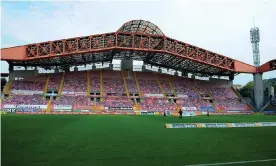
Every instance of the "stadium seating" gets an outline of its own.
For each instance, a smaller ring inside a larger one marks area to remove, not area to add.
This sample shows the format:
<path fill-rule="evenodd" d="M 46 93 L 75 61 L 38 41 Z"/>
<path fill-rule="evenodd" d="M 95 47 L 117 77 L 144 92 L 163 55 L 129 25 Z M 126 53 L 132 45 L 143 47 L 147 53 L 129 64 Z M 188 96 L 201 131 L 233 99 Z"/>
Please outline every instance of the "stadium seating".
<path fill-rule="evenodd" d="M 267 115 L 276 115 L 276 101 L 274 100 L 272 100 L 268 106 L 264 109 L 264 114 Z"/>
<path fill-rule="evenodd" d="M 197 80 L 185 77 L 172 76 L 168 75 L 154 74 L 150 72 L 136 72 L 137 80 L 143 96 L 139 103 L 141 110 L 148 110 L 159 111 L 170 110 L 174 111 L 177 107 L 176 104 L 180 107 L 186 110 L 215 111 L 214 107 L 219 111 L 248 111 L 249 109 L 247 105 L 240 100 L 238 98 L 231 88 L 220 83 L 214 83 L 206 81 Z M 135 77 L 134 77 L 131 72 L 111 71 L 107 71 L 90 71 L 90 77 L 91 91 L 100 92 L 101 78 L 102 80 L 104 93 L 103 100 L 96 103 L 97 106 L 110 107 L 132 107 L 136 105 L 133 101 L 126 97 L 126 91 L 123 77 L 126 81 L 126 85 L 130 93 L 138 93 Z M 71 72 L 65 73 L 63 88 L 62 91 L 81 92 L 87 92 L 87 72 L 81 72 Z M 46 80 L 46 76 L 40 76 L 23 80 L 14 81 L 11 87 L 12 90 L 43 91 Z M 75 96 L 69 93 L 71 96 L 62 95 L 59 100 L 53 100 L 51 104 L 58 105 L 68 105 L 93 106 L 94 102 L 89 100 L 85 94 L 81 93 L 74 93 L 77 95 L 84 95 L 86 96 Z M 43 105 L 47 104 L 47 100 L 42 100 L 41 95 L 21 96 L 13 94 L 13 96 L 4 100 L 3 104 L 9 104 L 9 103 L 33 105 L 43 104 Z M 48 89 L 58 90 L 62 75 L 61 73 L 57 74 L 51 74 L 48 84 Z M 171 100 L 163 97 L 162 89 L 165 93 L 169 94 L 173 93 L 173 88 L 178 96 L 176 103 L 168 100 Z M 271 104 L 276 104 L 273 100 Z M 161 89 L 158 83 L 159 80 L 161 87 Z M 170 82 L 173 84 L 171 88 Z M 209 102 L 213 100 L 213 104 Z"/>
<path fill-rule="evenodd" d="M 126 84 L 127 82 L 128 89 L 130 93 L 138 93 L 138 92 L 135 80 L 131 79 L 126 79 Z"/>
<path fill-rule="evenodd" d="M 175 111 L 176 109 L 175 103 L 169 102 L 167 101 L 169 100 L 163 99 L 147 98 L 145 98 L 143 102 L 139 103 L 141 107 L 142 110 L 160 111 L 168 110 Z"/>
<path fill-rule="evenodd" d="M 121 93 L 126 93 L 126 92 L 123 80 L 121 73 L 122 72 L 116 71 L 104 71 L 103 74 L 103 80 L 104 92 L 107 93 L 118 93 L 123 94 Z"/>
<path fill-rule="evenodd" d="M 208 88 L 203 86 L 198 86 L 197 89 L 201 97 L 210 97 L 210 92 Z"/>
<path fill-rule="evenodd" d="M 90 74 L 90 79 L 91 79 L 90 81 L 91 91 L 96 92 L 100 92 L 100 72 L 98 71 L 91 71 Z"/>
<path fill-rule="evenodd" d="M 164 92 L 165 93 L 169 93 L 167 94 L 173 93 L 172 89 L 171 88 L 168 80 L 160 80 L 160 82 L 162 89 Z"/>
<path fill-rule="evenodd" d="M 69 72 L 71 73 L 66 73 L 65 76 L 63 87 L 62 91 L 75 92 L 86 92 L 87 90 L 87 86 L 86 73 L 84 72 Z"/>
<path fill-rule="evenodd" d="M 53 102 L 52 103 L 56 105 L 73 105 L 75 102 L 75 97 L 71 96 L 61 96 L 59 100 L 53 100 Z"/>
<path fill-rule="evenodd" d="M 168 94 L 172 94 L 173 92 L 170 86 L 170 82 L 168 81 L 170 81 L 170 77 L 169 75 L 161 74 L 156 74 L 157 78 L 159 81 L 163 91 L 164 91 L 164 93 Z"/>
<path fill-rule="evenodd" d="M 186 98 L 188 99 L 183 99 L 177 100 L 177 104 L 180 106 L 185 107 L 196 107 L 196 103 L 195 103 L 194 99 L 192 99 Z"/>
<path fill-rule="evenodd" d="M 96 105 L 107 107 L 133 107 L 135 104 L 126 97 L 118 96 L 120 97 L 116 96 L 108 96 L 104 98 L 104 101 L 96 103 L 98 104 Z"/>
<path fill-rule="evenodd" d="M 93 104 L 93 102 L 88 100 L 88 97 L 86 96 L 77 96 L 75 97 L 75 101 L 74 105 L 87 106 L 92 106 Z"/>
<path fill-rule="evenodd" d="M 140 89 L 143 94 L 162 94 L 162 92 L 159 86 L 158 87 L 158 83 L 153 73 L 148 72 L 144 73 L 137 72 L 136 74 L 139 84 Z"/>
<path fill-rule="evenodd" d="M 215 88 L 211 88 L 211 91 L 210 89 L 213 98 L 216 99 L 234 99 L 236 98 L 237 100 L 237 97 L 235 93 L 233 92 L 231 88 L 222 87 L 219 87 Z"/>
<path fill-rule="evenodd" d="M 197 108 L 206 107 L 211 106 L 211 102 L 210 104 L 209 100 L 199 99 L 194 99 L 195 104 Z"/>
<path fill-rule="evenodd" d="M 137 95 L 138 91 L 137 86 L 136 84 L 136 81 L 133 75 L 133 72 L 127 71 L 128 72 L 123 71 L 124 76 L 126 83 L 129 93 L 133 93 L 131 94 L 136 93 Z"/>
<path fill-rule="evenodd" d="M 41 95 L 33 94 L 35 95 L 13 95 L 12 97 L 5 99 L 2 103 L 2 104 L 6 104 L 21 105 L 46 105 L 47 103 L 47 101 L 46 100 L 42 100 L 42 99 Z"/>
<path fill-rule="evenodd" d="M 60 73 L 58 74 L 54 74 L 50 75 L 49 81 L 48 84 L 48 89 L 57 90 L 59 89 L 59 85 L 62 77 L 62 74 Z"/>
<path fill-rule="evenodd" d="M 139 80 L 139 84 L 141 92 L 144 94 L 162 94 L 162 92 L 156 80 Z"/>
<path fill-rule="evenodd" d="M 39 76 L 41 77 L 27 78 L 29 79 L 19 80 L 13 81 L 13 82 L 10 89 L 13 90 L 24 90 L 39 91 L 43 91 L 45 86 L 46 80 L 46 76 Z"/>
<path fill-rule="evenodd" d="M 194 86 L 193 82 L 186 78 L 179 78 L 181 77 L 177 78 L 177 77 L 173 79 L 175 80 L 172 80 L 173 85 L 178 96 L 183 96 L 183 95 L 188 97 L 191 98 L 199 98 L 198 94 L 195 91 L 193 87 L 194 87 Z"/>
<path fill-rule="evenodd" d="M 197 109 L 195 110 L 206 111 L 215 111 L 215 110 L 212 105 L 208 100 L 206 100 L 195 98 L 192 98 L 188 99 L 182 99 L 177 101 L 178 105 L 182 107 L 186 107 L 184 108 L 192 110 L 195 108 Z"/>
<path fill-rule="evenodd" d="M 126 92 L 125 89 L 123 81 L 119 79 L 104 79 L 103 83 L 104 87 L 104 92 L 107 93 L 124 93 Z"/>
<path fill-rule="evenodd" d="M 94 91 L 99 92 L 100 90 L 100 78 L 93 78 L 91 81 L 91 91 Z"/>
<path fill-rule="evenodd" d="M 249 110 L 248 106 L 244 103 L 240 102 L 238 99 L 218 99 L 214 101 L 216 102 L 215 103 L 216 107 L 220 108 L 224 108 L 225 111 L 247 111 Z"/>

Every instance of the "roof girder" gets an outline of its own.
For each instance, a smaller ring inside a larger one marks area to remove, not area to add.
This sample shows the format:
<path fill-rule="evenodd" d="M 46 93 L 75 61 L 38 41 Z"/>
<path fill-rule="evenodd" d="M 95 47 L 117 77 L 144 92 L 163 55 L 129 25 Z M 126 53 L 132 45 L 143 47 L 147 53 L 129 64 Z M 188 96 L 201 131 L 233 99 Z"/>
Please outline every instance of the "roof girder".
<path fill-rule="evenodd" d="M 103 34 L 90 36 L 67 39 L 27 45 L 26 56 L 25 60 L 30 61 L 37 60 L 42 58 L 46 58 L 63 57 L 66 55 L 79 54 L 91 52 L 99 52 L 113 50 L 124 50 L 144 52 L 153 52 L 155 57 L 157 52 L 163 54 L 170 54 L 175 56 L 202 64 L 229 71 L 234 73 L 234 60 L 230 58 L 193 46 L 164 36 L 152 35 L 141 34 L 125 33 L 109 33 Z M 150 56 L 148 60 L 153 59 Z"/>
<path fill-rule="evenodd" d="M 117 59 L 128 60 L 127 59 L 142 60 L 148 64 L 157 65 L 163 67 L 175 69 L 181 71 L 181 70 L 192 71 L 198 73 L 204 73 L 208 72 L 210 75 L 214 75 L 216 73 L 221 73 L 225 75 L 230 74 L 229 71 L 225 71 L 211 66 L 197 63 L 190 60 L 181 58 L 182 57 L 175 56 L 171 54 L 166 54 L 158 52 L 153 54 L 153 59 L 146 62 L 147 57 L 151 55 L 144 51 L 133 51 L 125 50 L 127 51 L 115 50 L 109 50 L 111 51 L 101 52 L 87 53 L 79 54 L 75 54 L 70 56 L 56 57 L 51 58 L 46 61 L 42 59 L 24 62 L 19 62 L 16 64 L 12 64 L 18 66 L 22 65 L 23 66 L 58 66 L 62 64 L 67 64 L 68 66 L 77 65 L 81 65 L 89 63 L 106 62 L 112 62 L 113 58 Z"/>

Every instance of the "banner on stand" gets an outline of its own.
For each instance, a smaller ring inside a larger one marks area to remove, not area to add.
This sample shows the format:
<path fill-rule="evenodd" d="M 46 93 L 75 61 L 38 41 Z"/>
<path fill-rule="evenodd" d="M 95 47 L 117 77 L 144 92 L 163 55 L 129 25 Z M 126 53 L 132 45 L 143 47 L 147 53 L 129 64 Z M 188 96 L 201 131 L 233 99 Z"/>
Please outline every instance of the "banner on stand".
<path fill-rule="evenodd" d="M 75 96 L 87 96 L 87 92 L 75 92 Z"/>
<path fill-rule="evenodd" d="M 54 109 L 57 110 L 68 110 L 72 109 L 72 105 L 54 105 Z"/>
<path fill-rule="evenodd" d="M 185 111 L 196 111 L 198 109 L 195 107 L 183 107 L 181 108 Z"/>

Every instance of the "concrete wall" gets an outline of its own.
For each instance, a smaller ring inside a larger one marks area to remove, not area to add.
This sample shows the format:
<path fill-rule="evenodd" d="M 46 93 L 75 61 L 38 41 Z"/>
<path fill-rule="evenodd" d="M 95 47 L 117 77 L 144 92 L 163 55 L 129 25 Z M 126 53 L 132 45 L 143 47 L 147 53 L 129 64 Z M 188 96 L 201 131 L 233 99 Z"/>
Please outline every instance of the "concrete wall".
<path fill-rule="evenodd" d="M 253 74 L 254 86 L 254 99 L 255 107 L 259 112 L 261 109 L 264 105 L 264 90 L 263 92 L 264 88 L 263 83 L 262 74 L 258 73 L 259 74 Z"/>
<path fill-rule="evenodd" d="M 272 99 L 275 99 L 275 94 L 274 87 L 270 86 L 269 89 L 269 96 L 272 95 Z"/>

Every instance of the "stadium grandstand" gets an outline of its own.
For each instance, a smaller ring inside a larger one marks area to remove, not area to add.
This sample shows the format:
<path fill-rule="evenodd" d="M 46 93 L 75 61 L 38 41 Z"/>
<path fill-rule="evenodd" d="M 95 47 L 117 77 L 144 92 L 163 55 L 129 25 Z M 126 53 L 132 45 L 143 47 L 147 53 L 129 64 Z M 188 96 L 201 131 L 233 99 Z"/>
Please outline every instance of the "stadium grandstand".
<path fill-rule="evenodd" d="M 3 89 L 3 94 L 1 106 L 3 110 L 21 112 L 38 112 L 42 113 L 61 112 L 68 113 L 72 112 L 93 113 L 115 113 L 134 114 L 146 112 L 157 113 L 170 110 L 171 114 L 177 113 L 179 109 L 197 114 L 202 114 L 207 111 L 214 114 L 250 114 L 255 110 L 260 111 L 266 104 L 263 95 L 256 97 L 254 106 L 243 100 L 237 90 L 232 87 L 234 76 L 240 73 L 249 73 L 260 76 L 255 84 L 254 91 L 262 93 L 261 73 L 276 69 L 276 60 L 272 60 L 257 68 L 253 66 L 196 46 L 173 39 L 164 34 L 159 27 L 148 21 L 140 20 L 132 20 L 122 25 L 116 32 L 51 41 L 1 49 L 1 60 L 8 62 L 9 66 L 8 80 Z M 276 106 L 275 97 L 270 99 L 270 106 Z M 117 60 L 121 61 L 117 64 L 113 62 Z M 6 77 L 4 72 L 1 76 Z"/>

